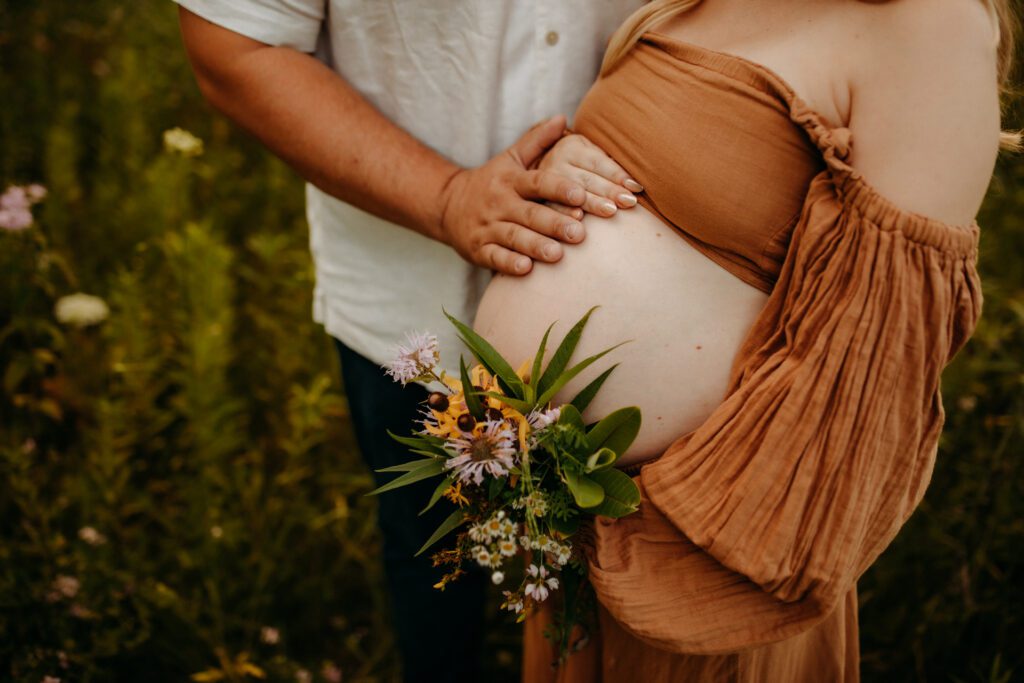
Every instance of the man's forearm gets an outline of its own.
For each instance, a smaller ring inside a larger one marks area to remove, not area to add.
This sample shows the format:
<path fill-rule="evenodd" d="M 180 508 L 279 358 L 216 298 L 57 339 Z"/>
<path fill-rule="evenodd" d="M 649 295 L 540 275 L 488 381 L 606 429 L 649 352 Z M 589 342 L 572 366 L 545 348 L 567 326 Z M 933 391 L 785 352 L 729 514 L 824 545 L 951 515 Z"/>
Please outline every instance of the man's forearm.
<path fill-rule="evenodd" d="M 224 31 L 192 14 L 183 20 L 183 32 L 202 92 L 213 105 L 260 140 L 316 186 L 346 202 L 435 239 L 442 239 L 441 220 L 445 185 L 460 169 L 384 117 L 340 76 L 314 58 L 289 48 L 266 46 L 240 36 L 224 36 Z M 212 67 L 203 52 L 214 48 L 205 32 L 210 31 L 213 41 L 227 40 L 233 43 Z"/>

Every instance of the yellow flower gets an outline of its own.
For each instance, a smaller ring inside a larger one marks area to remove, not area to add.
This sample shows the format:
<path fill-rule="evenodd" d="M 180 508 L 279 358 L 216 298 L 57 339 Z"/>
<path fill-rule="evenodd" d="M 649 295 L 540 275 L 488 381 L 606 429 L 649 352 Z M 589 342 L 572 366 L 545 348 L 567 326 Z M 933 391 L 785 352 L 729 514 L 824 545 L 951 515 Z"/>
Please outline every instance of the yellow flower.
<path fill-rule="evenodd" d="M 462 482 L 456 482 L 455 485 L 448 488 L 443 495 L 451 501 L 461 507 L 469 505 L 469 500 L 461 493 L 462 486 Z"/>

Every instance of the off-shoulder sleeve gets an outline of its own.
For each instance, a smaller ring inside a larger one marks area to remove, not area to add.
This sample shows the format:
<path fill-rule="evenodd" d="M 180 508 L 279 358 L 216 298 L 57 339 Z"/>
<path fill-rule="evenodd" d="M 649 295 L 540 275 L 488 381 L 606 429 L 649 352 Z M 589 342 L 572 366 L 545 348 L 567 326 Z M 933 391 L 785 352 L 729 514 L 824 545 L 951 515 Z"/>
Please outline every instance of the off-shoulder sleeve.
<path fill-rule="evenodd" d="M 978 227 L 952 226 L 898 209 L 836 158 L 832 140 L 830 167 L 813 180 L 777 284 L 736 356 L 725 400 L 698 429 L 680 438 L 635 478 L 643 493 L 640 512 L 619 520 L 598 518 L 585 545 L 592 583 L 603 605 L 630 633 L 662 649 L 697 654 L 723 653 L 781 640 L 811 627 L 828 614 L 890 542 L 922 498 L 931 475 L 944 416 L 939 387 L 940 372 L 971 335 L 981 311 L 982 297 L 976 266 Z"/>

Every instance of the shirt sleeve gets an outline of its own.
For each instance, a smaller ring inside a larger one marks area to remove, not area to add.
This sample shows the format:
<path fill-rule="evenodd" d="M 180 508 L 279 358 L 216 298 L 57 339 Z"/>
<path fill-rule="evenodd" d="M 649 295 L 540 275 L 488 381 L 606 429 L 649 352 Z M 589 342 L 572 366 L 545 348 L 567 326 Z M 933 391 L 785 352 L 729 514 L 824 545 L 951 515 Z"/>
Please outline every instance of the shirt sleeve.
<path fill-rule="evenodd" d="M 291 47 L 302 52 L 311 53 L 315 50 L 322 23 L 325 17 L 325 0 L 175 0 L 180 6 L 217 25 L 268 45 Z"/>
<path fill-rule="evenodd" d="M 807 629 L 826 617 L 891 541 L 922 498 L 931 475 L 944 416 L 939 387 L 940 372 L 969 338 L 981 313 L 982 293 L 976 269 L 978 226 L 953 226 L 898 209 L 832 155 L 829 168 L 813 180 L 778 281 L 735 358 L 724 403 L 696 430 L 680 438 L 634 478 L 642 492 L 640 511 L 618 520 L 598 518 L 583 539 L 592 584 L 603 605 L 632 634 L 654 646 L 681 653 L 720 654 L 782 640 Z"/>

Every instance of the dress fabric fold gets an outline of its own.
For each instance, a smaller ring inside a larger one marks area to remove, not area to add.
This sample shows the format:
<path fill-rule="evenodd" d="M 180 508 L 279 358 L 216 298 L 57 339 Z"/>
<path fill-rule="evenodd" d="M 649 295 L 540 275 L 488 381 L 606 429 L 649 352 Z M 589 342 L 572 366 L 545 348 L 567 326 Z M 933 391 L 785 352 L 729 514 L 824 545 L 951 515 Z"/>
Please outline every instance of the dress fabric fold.
<path fill-rule="evenodd" d="M 955 226 L 902 210 L 877 192 L 847 161 L 853 143 L 849 129 L 832 127 L 771 70 L 743 59 L 649 34 L 639 47 L 676 61 L 708 82 L 735 88 L 737 79 L 777 95 L 790 122 L 815 147 L 823 166 L 809 183 L 780 268 L 766 303 L 735 358 L 725 399 L 699 428 L 684 435 L 634 476 L 643 496 L 639 512 L 617 520 L 599 517 L 581 538 L 599 605 L 600 627 L 589 645 L 556 670 L 550 666 L 553 651 L 540 634 L 551 613 L 544 611 L 526 622 L 523 681 L 859 681 L 856 580 L 891 542 L 923 497 L 931 476 L 944 417 L 940 389 L 940 373 L 974 331 L 983 303 L 977 267 L 978 225 Z M 643 172 L 626 168 L 646 186 Z"/>

